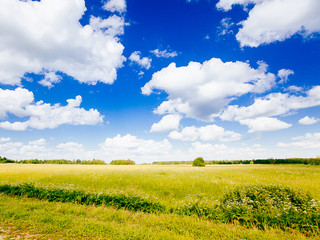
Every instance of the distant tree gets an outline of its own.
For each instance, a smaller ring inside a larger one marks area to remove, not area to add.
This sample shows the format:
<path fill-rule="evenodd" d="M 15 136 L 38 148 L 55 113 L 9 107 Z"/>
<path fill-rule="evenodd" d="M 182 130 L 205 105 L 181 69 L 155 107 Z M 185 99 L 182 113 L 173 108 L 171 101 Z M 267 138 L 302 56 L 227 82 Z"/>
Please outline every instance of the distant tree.
<path fill-rule="evenodd" d="M 110 165 L 135 165 L 135 162 L 133 160 L 129 160 L 130 159 L 126 160 L 114 160 L 110 162 Z"/>
<path fill-rule="evenodd" d="M 202 157 L 200 157 L 196 158 L 193 162 L 193 166 L 198 167 L 205 167 L 205 162 Z"/>

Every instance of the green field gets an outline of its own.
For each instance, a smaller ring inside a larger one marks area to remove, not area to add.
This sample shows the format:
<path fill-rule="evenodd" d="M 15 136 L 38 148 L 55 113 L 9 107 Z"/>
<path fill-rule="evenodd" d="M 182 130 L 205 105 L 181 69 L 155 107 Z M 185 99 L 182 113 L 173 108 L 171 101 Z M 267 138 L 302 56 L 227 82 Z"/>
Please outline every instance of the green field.
<path fill-rule="evenodd" d="M 99 165 L 40 165 L 0 164 L 0 185 L 16 185 L 27 183 L 41 189 L 61 189 L 82 191 L 86 193 L 95 193 L 134 196 L 161 204 L 167 209 L 174 209 L 191 204 L 197 203 L 209 206 L 213 206 L 222 199 L 225 194 L 240 185 L 258 184 L 283 186 L 310 193 L 313 198 L 320 200 L 320 166 L 304 165 L 213 165 L 202 168 L 180 165 L 175 166 L 145 165 L 121 166 Z M 191 239 L 319 239 L 319 234 L 307 233 L 291 229 L 280 230 L 267 227 L 263 230 L 253 227 L 247 228 L 237 223 L 222 223 L 194 215 L 189 216 L 168 211 L 157 213 L 146 213 L 139 211 L 131 211 L 104 206 L 89 206 L 71 203 L 52 202 L 22 197 L 11 197 L 1 193 L 0 198 L 0 238 L 19 237 L 25 239 Z"/>

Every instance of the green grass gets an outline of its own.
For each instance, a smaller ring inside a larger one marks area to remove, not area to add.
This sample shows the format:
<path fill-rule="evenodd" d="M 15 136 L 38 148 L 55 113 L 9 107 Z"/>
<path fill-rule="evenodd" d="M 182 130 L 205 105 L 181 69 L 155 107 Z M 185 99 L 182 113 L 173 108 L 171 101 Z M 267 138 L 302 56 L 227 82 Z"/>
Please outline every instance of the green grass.
<path fill-rule="evenodd" d="M 308 238 L 297 231 L 284 232 L 276 229 L 269 229 L 262 231 L 255 228 L 249 229 L 233 224 L 216 224 L 210 221 L 191 216 L 179 216 L 175 214 L 147 214 L 110 208 L 77 205 L 69 203 L 55 203 L 37 200 L 12 198 L 4 195 L 0 195 L 0 226 L 5 232 L 4 236 L 11 237 L 22 237 L 22 239 L 58 239 L 166 239 L 250 239 L 254 240 L 263 239 L 276 240 L 281 239 L 285 240 L 294 239 L 317 239 L 313 237 Z"/>
<path fill-rule="evenodd" d="M 33 184 L 36 188 L 51 189 L 64 189 L 68 191 L 80 191 L 90 194 L 120 195 L 133 196 L 163 205 L 168 209 L 194 203 L 203 204 L 210 207 L 216 205 L 217 201 L 223 199 L 224 195 L 239 186 L 255 184 L 274 185 L 288 187 L 310 193 L 315 199 L 320 199 L 320 167 L 308 165 L 216 165 L 203 168 L 195 168 L 191 166 L 94 166 L 72 165 L 27 165 L 7 164 L 0 166 L 0 185 L 8 184 L 17 185 L 24 183 Z M 43 239 L 50 238 L 59 231 L 60 237 L 73 238 L 78 234 L 86 238 L 90 238 L 96 234 L 97 238 L 130 239 L 253 239 L 303 239 L 307 236 L 287 228 L 284 232 L 267 228 L 263 231 L 253 228 L 246 229 L 236 224 L 222 224 L 195 216 L 185 216 L 167 212 L 155 214 L 151 213 L 133 212 L 106 207 L 88 206 L 77 205 L 69 203 L 52 203 L 30 199 L 18 199 L 0 195 L 0 228 L 9 229 L 14 234 L 40 234 Z M 57 212 L 56 205 L 71 210 L 64 213 Z M 45 211 L 36 205 L 48 209 L 47 220 L 40 212 Z M 85 211 L 91 209 L 85 216 L 77 214 L 76 211 Z M 105 220 L 116 218 L 112 215 L 121 216 L 119 221 Z M 137 222 L 137 218 L 144 219 Z M 40 224 L 43 220 L 47 224 Z M 88 221 L 92 227 L 88 228 Z M 94 211 L 96 215 L 90 215 Z M 218 232 L 222 229 L 222 234 Z"/>

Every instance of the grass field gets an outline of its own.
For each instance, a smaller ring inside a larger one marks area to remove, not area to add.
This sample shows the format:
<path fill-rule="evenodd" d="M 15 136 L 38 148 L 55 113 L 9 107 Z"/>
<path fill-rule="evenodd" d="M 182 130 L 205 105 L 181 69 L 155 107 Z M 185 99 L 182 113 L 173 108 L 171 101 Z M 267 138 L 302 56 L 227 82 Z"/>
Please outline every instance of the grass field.
<path fill-rule="evenodd" d="M 15 185 L 26 183 L 32 184 L 38 188 L 80 190 L 88 193 L 121 194 L 139 197 L 160 203 L 168 209 L 195 202 L 211 205 L 216 204 L 225 194 L 239 185 L 258 184 L 268 184 L 285 186 L 305 192 L 309 192 L 314 199 L 320 199 L 320 166 L 304 165 L 216 165 L 199 168 L 181 165 L 175 166 L 162 166 L 138 165 L 132 166 L 76 165 L 35 165 L 1 164 L 0 169 L 0 185 L 8 184 Z M 86 206 L 70 203 L 51 202 L 21 197 L 15 198 L 0 194 L 0 236 L 9 238 L 18 236 L 29 239 L 127 239 L 307 239 L 319 239 L 319 235 L 306 234 L 290 229 L 284 230 L 267 228 L 263 231 L 256 228 L 246 228 L 238 224 L 225 224 L 216 222 L 196 216 L 186 216 L 168 212 L 158 213 L 150 213 L 136 212 L 104 206 Z"/>

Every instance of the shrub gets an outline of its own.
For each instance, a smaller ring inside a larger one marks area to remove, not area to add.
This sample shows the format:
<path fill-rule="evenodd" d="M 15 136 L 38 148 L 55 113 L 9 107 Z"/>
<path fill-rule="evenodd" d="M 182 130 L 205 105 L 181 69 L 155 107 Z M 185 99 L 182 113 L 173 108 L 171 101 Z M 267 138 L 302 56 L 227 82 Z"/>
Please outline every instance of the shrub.
<path fill-rule="evenodd" d="M 126 160 L 114 160 L 110 162 L 110 165 L 135 165 L 135 162 L 133 160 L 129 160 L 130 159 Z"/>
<path fill-rule="evenodd" d="M 13 160 L 8 159 L 5 157 L 0 157 L 0 163 L 15 163 L 15 161 Z"/>
<path fill-rule="evenodd" d="M 193 162 L 193 166 L 200 167 L 205 167 L 205 162 L 202 157 L 200 157 L 196 158 Z"/>
<path fill-rule="evenodd" d="M 106 194 L 86 193 L 82 191 L 61 189 L 49 189 L 39 188 L 29 184 L 22 184 L 17 186 L 9 185 L 0 185 L 0 193 L 4 193 L 10 196 L 14 196 L 31 198 L 40 199 L 46 200 L 50 202 L 70 202 L 83 205 L 97 205 L 112 206 L 119 209 L 125 209 L 133 211 L 140 211 L 150 213 L 165 212 L 165 207 L 159 203 L 152 201 L 148 199 L 137 196 L 130 196 L 122 194 L 117 195 L 115 194 Z"/>
<path fill-rule="evenodd" d="M 309 194 L 294 190 L 288 187 L 268 185 L 254 185 L 252 186 L 241 186 L 230 192 L 225 195 L 220 208 L 222 211 L 224 220 L 228 222 L 239 222 L 249 227 L 254 226 L 263 229 L 267 226 L 269 227 L 280 228 L 284 230 L 288 228 L 296 229 L 302 232 L 309 232 L 318 233 L 320 225 L 320 208 L 319 201 L 314 200 Z"/>

